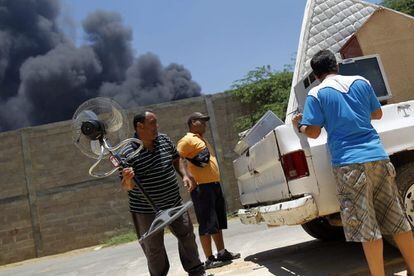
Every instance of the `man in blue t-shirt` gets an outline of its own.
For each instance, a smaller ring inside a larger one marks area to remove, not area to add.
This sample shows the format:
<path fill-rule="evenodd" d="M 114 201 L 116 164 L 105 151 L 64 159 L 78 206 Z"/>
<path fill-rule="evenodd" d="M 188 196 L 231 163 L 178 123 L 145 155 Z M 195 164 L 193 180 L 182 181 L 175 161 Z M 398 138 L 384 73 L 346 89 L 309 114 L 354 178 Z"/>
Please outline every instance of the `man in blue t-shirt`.
<path fill-rule="evenodd" d="M 360 76 L 344 76 L 338 75 L 338 67 L 334 54 L 327 50 L 321 50 L 311 59 L 311 67 L 316 78 L 322 83 L 310 90 L 306 100 L 303 114 L 298 114 L 293 117 L 293 123 L 300 133 L 315 139 L 319 137 L 323 126 L 328 133 L 328 145 L 332 160 L 333 171 L 337 182 L 338 197 L 341 209 L 341 217 L 347 241 L 362 242 L 365 255 L 372 275 L 384 275 L 382 234 L 393 236 L 407 264 L 409 275 L 414 275 L 414 241 L 410 225 L 405 216 L 398 198 L 398 191 L 394 181 L 395 175 L 395 170 L 383 146 L 378 134 L 371 124 L 371 120 L 379 120 L 382 116 L 381 106 L 368 80 Z"/>

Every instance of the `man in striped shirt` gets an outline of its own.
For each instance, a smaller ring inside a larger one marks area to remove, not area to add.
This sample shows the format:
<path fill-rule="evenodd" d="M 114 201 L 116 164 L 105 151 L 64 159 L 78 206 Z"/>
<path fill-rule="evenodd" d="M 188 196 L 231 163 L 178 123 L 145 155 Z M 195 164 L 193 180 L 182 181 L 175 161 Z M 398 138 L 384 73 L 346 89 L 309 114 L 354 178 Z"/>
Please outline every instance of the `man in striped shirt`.
<path fill-rule="evenodd" d="M 128 191 L 130 209 L 138 237 L 142 236 L 149 228 L 155 217 L 155 212 L 135 185 L 133 178 L 136 175 L 140 183 L 158 208 L 162 210 L 182 205 L 182 200 L 180 196 L 176 172 L 183 178 L 184 184 L 190 192 L 196 186 L 195 181 L 187 172 L 184 162 L 180 162 L 180 158 L 174 145 L 167 135 L 158 133 L 157 117 L 152 111 L 147 111 L 135 115 L 133 122 L 137 137 L 143 142 L 143 150 L 129 161 L 131 167 L 122 170 L 122 187 Z M 180 258 L 184 269 L 190 275 L 205 275 L 204 269 L 200 260 L 193 230 L 193 226 L 187 211 L 170 225 L 171 232 L 178 238 Z M 164 231 L 160 232 L 144 240 L 142 247 L 147 259 L 148 268 L 151 275 L 167 275 L 169 268 L 169 264 L 163 240 Z M 134 145 L 129 145 L 123 149 L 121 154 L 128 158 L 134 151 Z"/>

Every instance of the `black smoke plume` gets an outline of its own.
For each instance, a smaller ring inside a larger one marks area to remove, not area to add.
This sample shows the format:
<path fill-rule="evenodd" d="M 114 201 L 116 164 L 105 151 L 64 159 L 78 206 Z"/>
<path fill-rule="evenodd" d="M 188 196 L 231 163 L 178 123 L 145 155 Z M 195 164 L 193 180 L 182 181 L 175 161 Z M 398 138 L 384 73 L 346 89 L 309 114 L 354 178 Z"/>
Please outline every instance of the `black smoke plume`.
<path fill-rule="evenodd" d="M 102 11 L 98 11 L 93 14 L 89 15 L 83 23 L 83 27 L 86 33 L 88 40 L 92 43 L 92 47 L 102 65 L 103 70 L 101 76 L 101 81 L 110 82 L 119 82 L 124 80 L 126 71 L 131 65 L 133 62 L 133 51 L 131 46 L 132 36 L 132 30 L 122 25 L 122 19 L 120 15 L 115 13 L 110 13 Z"/>
<path fill-rule="evenodd" d="M 101 11 L 94 12 L 82 22 L 86 37 L 85 45 L 78 47 L 64 35 L 57 24 L 60 8 L 58 0 L 0 0 L 0 131 L 70 119 L 75 110 L 83 101 L 98 96 L 107 96 L 112 97 L 125 107 L 130 107 L 174 100 L 201 95 L 201 87 L 193 81 L 190 72 L 181 65 L 173 64 L 164 67 L 156 54 L 148 53 L 135 59 L 132 47 L 132 30 L 124 25 L 119 14 Z"/>
<path fill-rule="evenodd" d="M 26 0 L 0 0 L 0 99 L 3 100 L 15 96 L 17 93 L 20 82 L 19 70 L 22 65 L 28 58 L 44 54 L 64 41 L 64 37 L 58 28 L 56 21 L 59 11 L 58 2 L 53 0 L 30 1 Z"/>
<path fill-rule="evenodd" d="M 106 83 L 102 86 L 101 95 L 114 98 L 118 102 L 122 103 L 126 108 L 142 105 L 146 105 L 192 97 L 199 96 L 201 88 L 198 84 L 192 81 L 190 72 L 181 65 L 171 64 L 164 68 L 157 56 L 151 53 L 148 53 L 139 57 L 135 63 L 126 71 L 127 78 L 122 84 Z"/>

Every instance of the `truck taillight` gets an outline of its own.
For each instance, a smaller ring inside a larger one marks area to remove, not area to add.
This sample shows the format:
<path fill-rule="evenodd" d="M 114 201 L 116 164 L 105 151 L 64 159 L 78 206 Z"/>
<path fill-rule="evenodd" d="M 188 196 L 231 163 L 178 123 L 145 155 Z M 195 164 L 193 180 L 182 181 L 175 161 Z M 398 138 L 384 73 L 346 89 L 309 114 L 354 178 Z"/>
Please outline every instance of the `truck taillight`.
<path fill-rule="evenodd" d="M 284 155 L 282 158 L 282 163 L 285 175 L 288 181 L 296 179 L 307 176 L 309 175 L 309 171 L 307 163 L 305 154 L 303 150 L 298 151 L 294 152 Z"/>

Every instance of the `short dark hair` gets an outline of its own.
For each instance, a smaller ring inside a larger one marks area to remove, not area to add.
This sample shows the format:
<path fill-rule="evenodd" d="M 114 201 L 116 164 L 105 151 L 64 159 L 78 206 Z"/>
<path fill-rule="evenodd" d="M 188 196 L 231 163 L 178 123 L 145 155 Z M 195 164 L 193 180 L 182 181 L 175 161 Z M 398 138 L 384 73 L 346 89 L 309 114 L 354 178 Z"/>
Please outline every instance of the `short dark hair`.
<path fill-rule="evenodd" d="M 135 129 L 138 122 L 140 123 L 144 123 L 145 119 L 147 113 L 155 113 L 151 110 L 145 110 L 143 111 L 142 111 L 136 114 L 135 115 L 133 119 L 133 125 L 134 129 Z"/>
<path fill-rule="evenodd" d="M 337 73 L 337 62 L 335 56 L 331 51 L 327 50 L 321 50 L 315 54 L 311 60 L 310 64 L 316 77 L 320 77 L 324 74 L 335 73 Z"/>

